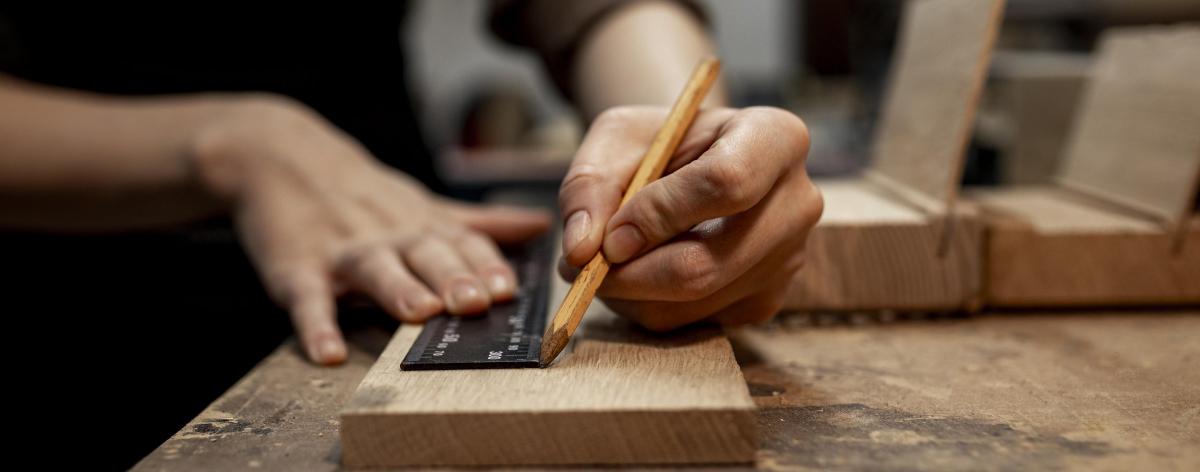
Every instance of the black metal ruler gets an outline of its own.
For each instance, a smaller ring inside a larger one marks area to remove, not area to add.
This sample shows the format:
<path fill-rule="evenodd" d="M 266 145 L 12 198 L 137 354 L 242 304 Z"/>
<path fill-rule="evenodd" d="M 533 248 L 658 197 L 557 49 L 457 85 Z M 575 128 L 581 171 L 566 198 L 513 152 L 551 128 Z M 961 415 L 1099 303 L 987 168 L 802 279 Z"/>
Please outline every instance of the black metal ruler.
<path fill-rule="evenodd" d="M 519 285 L 513 301 L 491 306 L 485 315 L 476 317 L 462 317 L 443 315 L 428 320 L 400 366 L 402 370 L 431 370 L 539 367 L 539 357 L 545 325 L 553 254 L 550 238 L 543 238 L 525 247 L 507 251 L 508 258 L 518 275 Z"/>

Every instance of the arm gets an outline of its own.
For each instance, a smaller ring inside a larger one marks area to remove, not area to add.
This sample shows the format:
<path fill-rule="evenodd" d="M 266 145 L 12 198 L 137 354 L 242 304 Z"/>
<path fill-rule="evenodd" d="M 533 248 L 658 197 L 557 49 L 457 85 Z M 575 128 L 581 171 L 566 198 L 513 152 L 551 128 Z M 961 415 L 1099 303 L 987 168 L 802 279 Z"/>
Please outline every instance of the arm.
<path fill-rule="evenodd" d="M 0 225 L 52 230 L 117 230 L 182 222 L 218 212 L 224 205 L 200 185 L 192 159 L 195 136 L 220 117 L 235 113 L 242 106 L 232 97 L 216 96 L 158 99 L 118 99 L 48 88 L 0 76 L 0 179 Z"/>
<path fill-rule="evenodd" d="M 578 106 L 589 119 L 612 107 L 630 105 L 670 105 L 683 87 L 695 66 L 703 57 L 715 54 L 715 49 L 703 24 L 693 12 L 675 2 L 653 1 L 634 3 L 620 7 L 603 18 L 578 45 L 569 79 Z M 706 99 L 705 106 L 724 106 L 728 103 L 722 80 L 718 82 Z"/>
<path fill-rule="evenodd" d="M 55 230 L 124 230 L 182 222 L 221 212 L 231 213 L 242 243 L 273 298 L 289 312 L 302 346 L 314 361 L 326 364 L 342 362 L 347 352 L 335 319 L 334 297 L 346 291 L 364 292 L 400 321 L 420 321 L 445 310 L 455 314 L 479 313 L 493 301 L 511 298 L 516 286 L 515 276 L 494 242 L 517 242 L 541 232 L 548 223 L 545 215 L 514 209 L 472 207 L 430 195 L 417 181 L 379 165 L 359 144 L 300 103 L 278 96 L 259 94 L 223 94 L 145 98 L 108 97 L 48 88 L 3 78 L 0 91 L 0 226 Z"/>

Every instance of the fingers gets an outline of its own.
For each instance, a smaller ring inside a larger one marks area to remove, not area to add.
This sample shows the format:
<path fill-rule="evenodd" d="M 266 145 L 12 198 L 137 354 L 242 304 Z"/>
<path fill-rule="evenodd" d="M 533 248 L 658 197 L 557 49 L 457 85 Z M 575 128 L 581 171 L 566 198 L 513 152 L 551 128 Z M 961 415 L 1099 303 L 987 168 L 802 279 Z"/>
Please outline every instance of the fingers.
<path fill-rule="evenodd" d="M 613 263 L 625 262 L 709 219 L 737 214 L 755 206 L 797 162 L 802 162 L 808 148 L 807 130 L 798 118 L 782 110 L 763 108 L 751 108 L 737 112 L 722 128 L 718 139 L 698 158 L 670 174 L 648 185 L 617 211 L 607 225 L 603 245 L 606 258 Z"/>
<path fill-rule="evenodd" d="M 821 211 L 819 192 L 805 178 L 798 182 L 784 181 L 753 208 L 734 216 L 707 221 L 675 240 L 654 249 L 631 261 L 613 267 L 598 292 L 599 296 L 632 300 L 693 301 L 708 297 L 735 281 L 750 278 L 763 283 L 773 274 L 759 276 L 750 270 L 768 262 L 780 266 L 801 250 L 809 229 L 816 223 Z"/>
<path fill-rule="evenodd" d="M 627 186 L 666 116 L 666 109 L 656 108 L 623 107 L 606 111 L 594 121 L 578 151 L 560 188 L 559 203 L 564 220 L 563 241 L 563 254 L 569 265 L 582 266 L 600 250 L 606 223 L 617 210 Z M 702 111 L 681 143 L 668 168 L 673 169 L 695 158 L 712 143 L 716 136 L 716 131 L 733 111 L 726 109 Z"/>
<path fill-rule="evenodd" d="M 417 276 L 436 291 L 442 299 L 447 311 L 456 315 L 480 313 L 488 307 L 491 301 L 487 289 L 478 278 L 453 246 L 440 237 L 431 236 L 423 238 L 406 249 L 403 255 L 403 259 Z"/>
<path fill-rule="evenodd" d="M 516 275 L 495 243 L 487 237 L 475 232 L 466 232 L 456 238 L 455 243 L 457 249 L 467 264 L 486 287 L 492 301 L 503 301 L 512 299 L 517 285 Z"/>
<path fill-rule="evenodd" d="M 777 315 L 783 306 L 786 289 L 790 281 L 790 277 L 785 282 L 761 293 L 748 297 L 713 314 L 709 319 L 723 326 L 729 327 L 765 323 Z"/>
<path fill-rule="evenodd" d="M 780 264 L 773 261 L 765 261 L 744 278 L 703 299 L 685 302 L 655 302 L 609 299 L 604 300 L 607 305 L 619 314 L 650 330 L 660 332 L 672 330 L 705 319 L 712 320 L 725 326 L 759 323 L 768 320 L 776 314 L 782 305 L 786 290 L 799 267 L 795 260 Z"/>
<path fill-rule="evenodd" d="M 346 346 L 336 320 L 336 314 L 332 291 L 327 277 L 318 269 L 293 269 L 281 275 L 284 280 L 279 288 L 283 303 L 287 308 L 298 337 L 305 352 L 313 362 L 323 365 L 336 365 L 345 361 L 347 353 Z"/>
<path fill-rule="evenodd" d="M 551 217 L 548 211 L 511 206 L 491 205 L 476 205 L 443 200 L 443 207 L 449 211 L 450 216 L 465 225 L 490 237 L 501 244 L 513 244 L 527 241 L 543 233 L 549 228 Z"/>
<path fill-rule="evenodd" d="M 599 250 L 605 223 L 617 209 L 623 193 L 652 137 L 647 130 L 659 125 L 666 117 L 662 111 L 649 112 L 630 109 L 615 109 L 603 113 L 595 120 L 580 147 L 560 187 L 559 206 L 564 217 L 563 240 L 563 254 L 569 265 L 582 266 Z"/>
<path fill-rule="evenodd" d="M 423 321 L 443 310 L 443 303 L 403 265 L 390 247 L 377 246 L 366 250 L 357 252 L 343 259 L 339 264 L 339 271 L 353 288 L 366 293 L 395 318 L 408 322 L 418 322 Z"/>

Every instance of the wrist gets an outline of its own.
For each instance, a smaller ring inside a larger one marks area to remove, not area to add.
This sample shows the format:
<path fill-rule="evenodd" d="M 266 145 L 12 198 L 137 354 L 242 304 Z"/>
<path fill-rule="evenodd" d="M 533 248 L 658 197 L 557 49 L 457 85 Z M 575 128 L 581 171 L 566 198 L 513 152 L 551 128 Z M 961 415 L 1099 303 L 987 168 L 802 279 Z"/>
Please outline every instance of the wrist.
<path fill-rule="evenodd" d="M 261 171 L 265 157 L 285 151 L 279 148 L 291 142 L 287 134 L 303 133 L 318 123 L 317 115 L 301 103 L 281 95 L 254 93 L 217 97 L 213 112 L 197 126 L 188 139 L 185 154 L 186 164 L 193 180 L 213 196 L 228 202 L 236 201 L 251 180 Z"/>

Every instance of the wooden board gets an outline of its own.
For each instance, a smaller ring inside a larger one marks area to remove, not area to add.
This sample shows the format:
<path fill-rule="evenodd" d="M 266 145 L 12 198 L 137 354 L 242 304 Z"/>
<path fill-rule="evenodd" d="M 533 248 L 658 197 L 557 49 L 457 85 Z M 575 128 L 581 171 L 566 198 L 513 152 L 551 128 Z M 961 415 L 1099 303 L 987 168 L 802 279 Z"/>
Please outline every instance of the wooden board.
<path fill-rule="evenodd" d="M 875 137 L 870 175 L 912 190 L 930 211 L 945 211 L 956 196 L 963 164 L 963 157 L 974 122 L 975 113 L 987 71 L 991 50 L 1002 15 L 1003 0 L 917 0 L 910 2 L 905 14 L 880 123 Z"/>
<path fill-rule="evenodd" d="M 1091 83 L 1085 95 L 1058 182 L 1063 185 L 1109 201 L 1113 201 L 1172 223 L 1182 221 L 1191 211 L 1200 180 L 1200 27 L 1196 26 L 1115 29 L 1104 37 Z"/>
<path fill-rule="evenodd" d="M 1131 213 L 1064 189 L 1046 187 L 999 190 L 972 194 L 988 216 L 985 297 L 988 305 L 1012 307 L 1181 304 L 1200 304 L 1200 217 L 1194 217 L 1181 247 L 1175 247 L 1175 232 L 1164 231 L 1161 224 L 1147 217 Z"/>
<path fill-rule="evenodd" d="M 826 203 L 823 218 L 808 237 L 806 265 L 794 278 L 785 302 L 786 310 L 854 310 L 877 309 L 912 310 L 954 310 L 974 307 L 980 289 L 982 238 L 979 222 L 970 207 L 960 206 L 952 215 L 956 225 L 945 253 L 938 255 L 943 226 L 921 211 L 904 204 L 902 200 L 869 182 L 860 180 L 818 181 Z"/>
<path fill-rule="evenodd" d="M 719 328 L 699 327 L 660 337 L 643 331 L 614 315 L 601 303 L 594 303 L 565 353 L 549 368 L 402 372 L 399 366 L 421 327 L 404 325 L 397 333 L 342 412 L 342 449 L 344 464 L 351 467 L 419 466 L 732 463 L 753 461 L 756 448 L 754 407 L 726 336 Z M 551 305 L 556 310 L 567 286 L 557 278 Z"/>
<path fill-rule="evenodd" d="M 1200 312 L 1131 311 L 1116 313 L 1037 313 L 1014 316 L 985 315 L 962 318 L 898 319 L 894 321 L 793 316 L 766 327 L 738 330 L 732 338 L 753 399 L 759 408 L 756 417 L 761 439 L 756 464 L 732 470 L 1200 470 L 1200 427 L 1200 370 L 1192 368 L 1200 353 Z M 289 340 L 134 468 L 146 472 L 232 470 L 331 471 L 340 470 L 339 412 L 392 333 L 374 324 L 345 327 L 351 352 L 346 365 L 328 369 L 307 363 L 294 340 Z M 110 435 L 84 435 L 82 441 L 120 441 Z"/>

